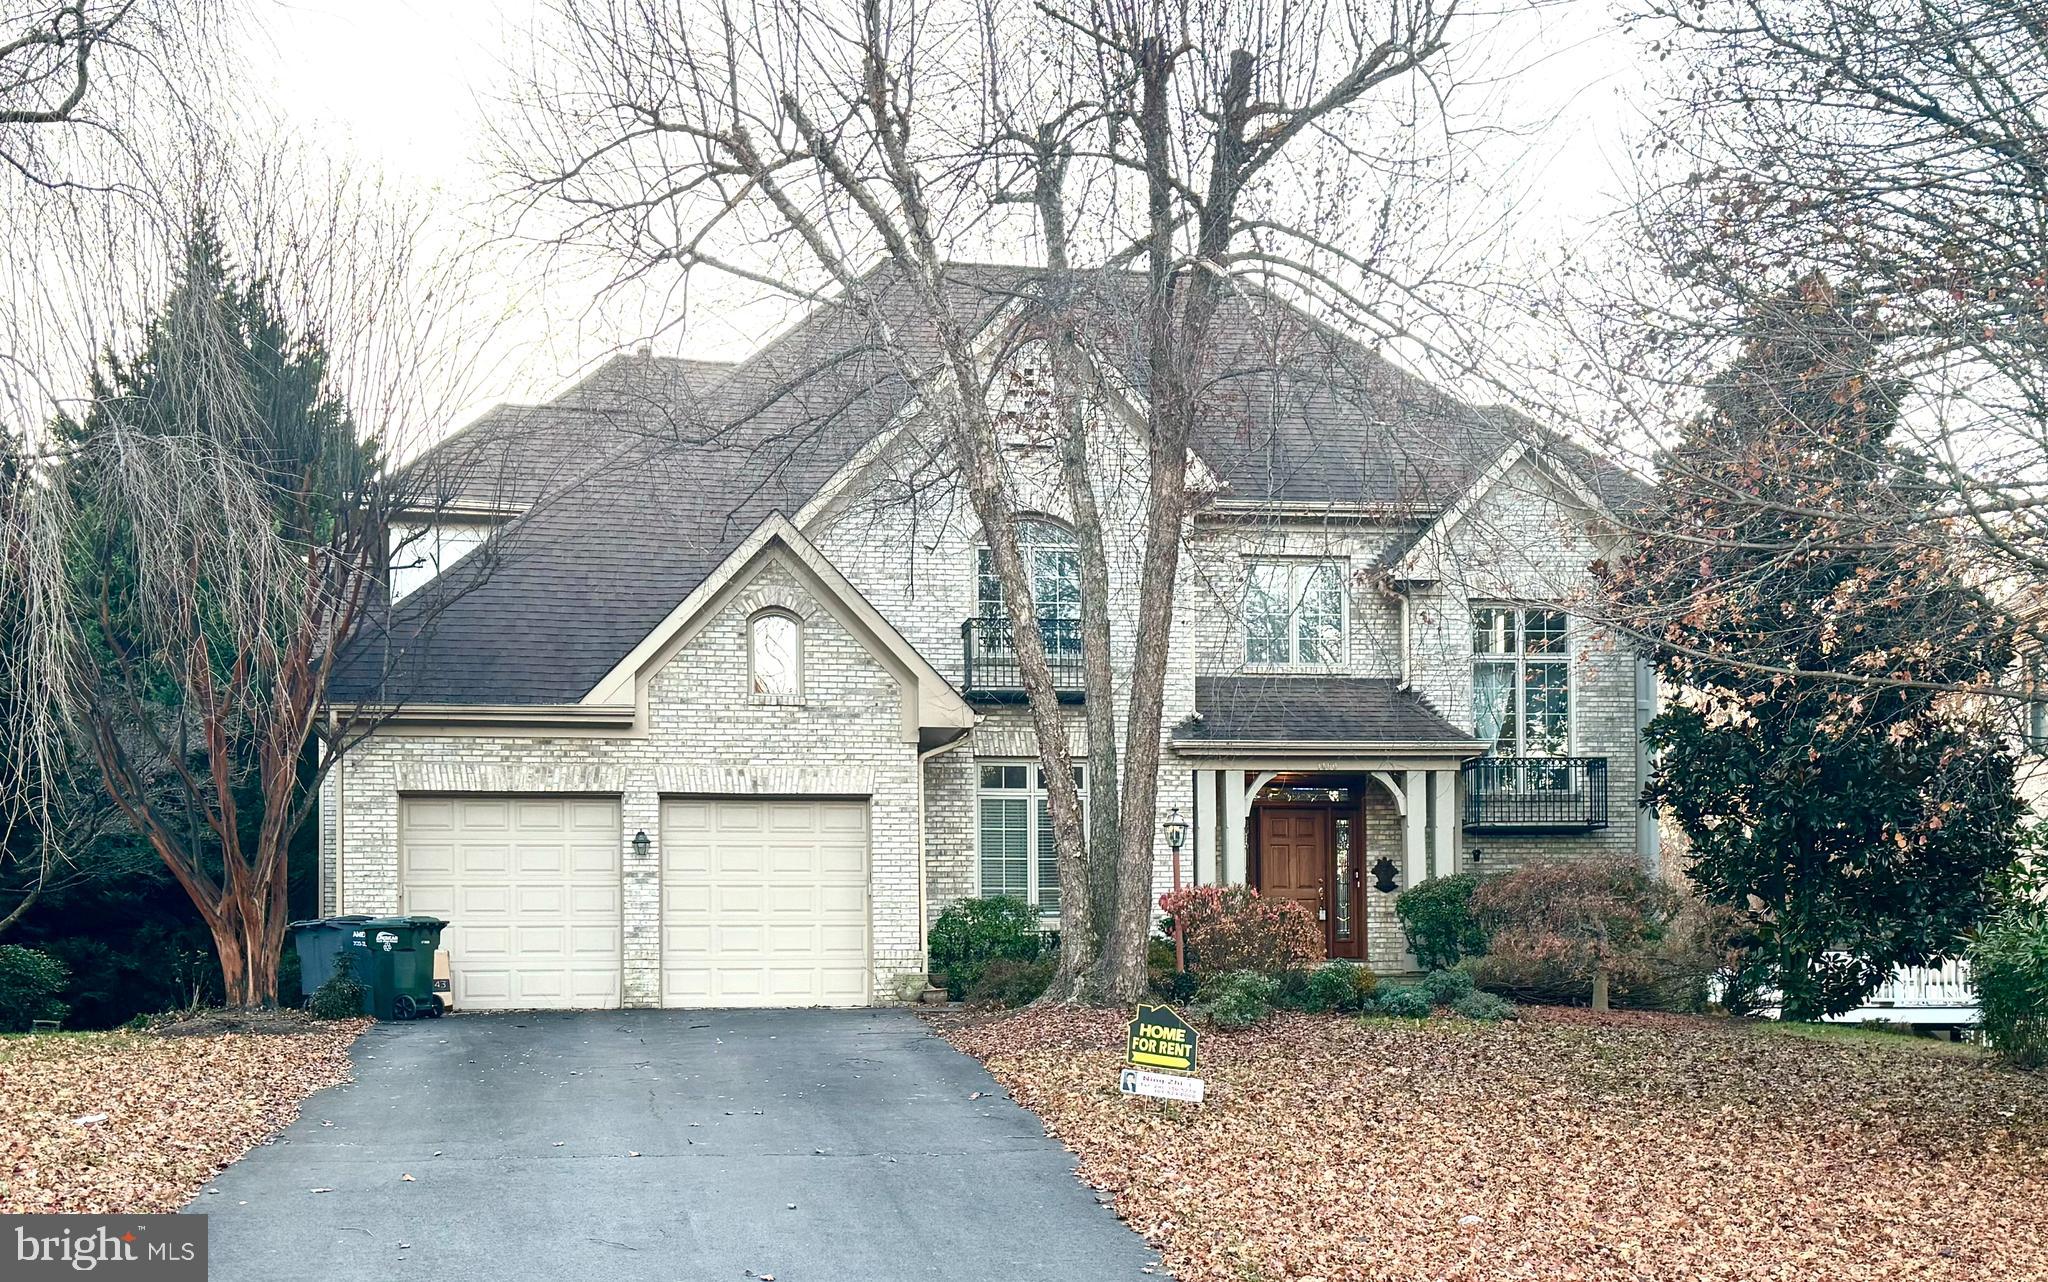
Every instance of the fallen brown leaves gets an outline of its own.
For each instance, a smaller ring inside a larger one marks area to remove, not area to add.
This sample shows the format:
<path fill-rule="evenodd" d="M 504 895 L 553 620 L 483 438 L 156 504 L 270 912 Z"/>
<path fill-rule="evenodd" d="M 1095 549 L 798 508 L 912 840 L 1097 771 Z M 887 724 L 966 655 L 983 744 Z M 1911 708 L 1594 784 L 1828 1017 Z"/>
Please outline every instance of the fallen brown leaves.
<path fill-rule="evenodd" d="M 1111 1012 L 1029 1011 L 943 1027 L 1079 1156 L 1084 1179 L 1114 1193 L 1117 1212 L 1156 1244 L 1181 1282 L 1400 1279 L 1778 1279 L 1791 1280 L 2048 1278 L 2048 1080 L 1902 1039 L 1811 1039 L 1729 1022 L 1681 1017 L 1532 1011 L 1516 1024 L 1484 1025 L 1448 1018 L 1419 1023 L 1283 1016 L 1247 1033 L 1205 1032 L 1200 1050 L 1209 1103 L 1198 1109 L 1119 1097 L 1115 1086 L 1126 1016 Z"/>
<path fill-rule="evenodd" d="M 216 1171 L 291 1121 L 306 1094 L 348 1078 L 347 1045 L 368 1021 L 343 1021 L 292 1035 L 233 1034 L 164 1037 L 132 1033 L 73 1034 L 0 1039 L 0 1212 L 155 1212 L 176 1210 Z"/>

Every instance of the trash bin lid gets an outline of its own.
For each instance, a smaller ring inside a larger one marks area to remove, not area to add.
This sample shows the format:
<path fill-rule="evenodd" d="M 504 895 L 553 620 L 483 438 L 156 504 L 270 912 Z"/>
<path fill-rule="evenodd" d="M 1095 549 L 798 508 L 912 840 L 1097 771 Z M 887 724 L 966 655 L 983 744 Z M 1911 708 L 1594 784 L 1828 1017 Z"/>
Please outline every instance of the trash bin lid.
<path fill-rule="evenodd" d="M 350 929 L 370 919 L 362 915 L 343 915 L 334 917 L 301 920 L 288 923 L 288 928 L 293 930 L 321 928 L 338 929 Z"/>

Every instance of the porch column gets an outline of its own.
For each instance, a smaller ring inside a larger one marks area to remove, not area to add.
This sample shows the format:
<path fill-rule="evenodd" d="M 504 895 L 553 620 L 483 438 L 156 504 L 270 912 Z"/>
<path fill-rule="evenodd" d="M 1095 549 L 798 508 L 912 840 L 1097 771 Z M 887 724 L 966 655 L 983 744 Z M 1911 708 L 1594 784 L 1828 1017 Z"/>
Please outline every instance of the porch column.
<path fill-rule="evenodd" d="M 1406 889 L 1418 886 L 1429 877 L 1427 857 L 1427 830 L 1429 809 L 1426 796 L 1427 771 L 1410 769 L 1403 772 L 1404 798 Z"/>
<path fill-rule="evenodd" d="M 1434 815 L 1436 870 L 1438 876 L 1455 875 L 1459 870 L 1458 849 L 1459 831 L 1457 801 L 1458 770 L 1439 770 L 1434 772 Z"/>
<path fill-rule="evenodd" d="M 1223 802 L 1223 854 L 1221 884 L 1241 884 L 1245 881 L 1247 868 L 1246 847 L 1247 809 L 1246 772 L 1239 770 L 1220 771 Z"/>
<path fill-rule="evenodd" d="M 1194 781 L 1192 867 L 1191 884 L 1202 884 L 1205 876 L 1209 885 L 1219 882 L 1218 855 L 1218 794 L 1216 785 L 1217 771 L 1210 769 L 1200 769 L 1193 772 Z"/>

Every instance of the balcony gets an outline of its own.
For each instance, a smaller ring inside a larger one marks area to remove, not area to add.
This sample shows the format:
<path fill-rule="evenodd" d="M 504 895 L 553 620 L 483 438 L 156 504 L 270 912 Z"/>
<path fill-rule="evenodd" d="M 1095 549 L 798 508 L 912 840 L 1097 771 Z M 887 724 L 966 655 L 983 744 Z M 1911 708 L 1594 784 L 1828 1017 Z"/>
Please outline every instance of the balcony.
<path fill-rule="evenodd" d="M 1608 827 L 1608 767 L 1606 758 L 1511 758 L 1487 757 L 1467 762 L 1463 768 L 1465 791 L 1463 828 L 1467 832 L 1500 832 L 1555 833 L 1592 831 Z"/>
<path fill-rule="evenodd" d="M 1008 617 L 975 617 L 962 623 L 964 692 L 969 698 L 993 702 L 1022 702 L 1026 696 Z M 1080 702 L 1084 685 L 1079 622 L 1073 619 L 1043 618 L 1038 623 L 1056 691 L 1062 702 Z"/>

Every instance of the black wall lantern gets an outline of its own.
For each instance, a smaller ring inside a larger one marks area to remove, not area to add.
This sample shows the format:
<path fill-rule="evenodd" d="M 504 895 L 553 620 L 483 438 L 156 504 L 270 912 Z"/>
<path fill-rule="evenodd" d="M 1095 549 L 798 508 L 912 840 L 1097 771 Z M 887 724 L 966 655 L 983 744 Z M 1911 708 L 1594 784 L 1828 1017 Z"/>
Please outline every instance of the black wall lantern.
<path fill-rule="evenodd" d="M 639 859 L 644 859 L 648 856 L 650 845 L 650 840 L 644 830 L 639 830 L 634 836 L 631 843 L 635 857 Z"/>
<path fill-rule="evenodd" d="M 1397 888 L 1396 867 L 1389 858 L 1382 856 L 1371 868 L 1375 889 L 1383 894 L 1391 893 Z"/>

